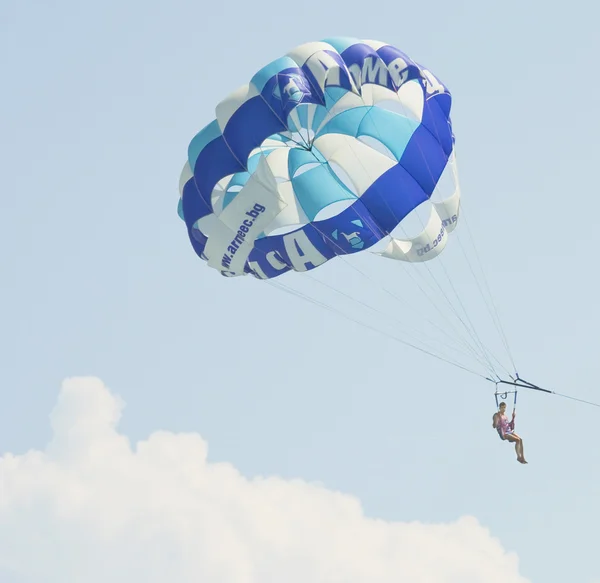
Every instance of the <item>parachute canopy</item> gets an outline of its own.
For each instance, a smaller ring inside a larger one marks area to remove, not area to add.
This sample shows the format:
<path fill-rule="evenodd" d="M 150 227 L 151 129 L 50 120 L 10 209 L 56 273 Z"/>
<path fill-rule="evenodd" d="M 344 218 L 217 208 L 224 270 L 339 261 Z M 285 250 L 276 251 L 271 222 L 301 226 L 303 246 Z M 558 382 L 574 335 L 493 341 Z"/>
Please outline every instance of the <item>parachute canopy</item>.
<path fill-rule="evenodd" d="M 227 277 L 251 274 L 266 281 L 290 271 L 304 272 L 317 268 L 337 256 L 371 253 L 396 260 L 407 268 L 399 294 L 388 288 L 396 280 L 384 269 L 384 285 L 378 288 L 375 277 L 348 261 L 354 279 L 344 279 L 336 271 L 333 285 L 309 275 L 297 279 L 336 292 L 335 299 L 316 298 L 280 281 L 267 281 L 272 285 L 413 348 L 495 383 L 497 398 L 502 385 L 523 388 L 558 394 L 520 379 L 474 241 L 470 241 L 476 260 L 472 261 L 458 231 L 452 251 L 439 258 L 457 224 L 460 206 L 464 216 L 456 169 L 450 92 L 434 74 L 397 48 L 378 41 L 347 38 L 334 38 L 303 44 L 259 70 L 250 81 L 216 105 L 216 118 L 192 138 L 180 180 L 179 215 L 186 224 L 190 241 L 198 257 Z M 511 363 L 514 374 L 500 361 L 478 330 L 485 317 L 470 317 L 477 289 Z M 465 273 L 474 277 L 474 284 L 458 276 L 460 264 L 454 261 L 448 270 L 443 263 L 458 247 L 463 255 Z M 358 297 L 360 279 L 384 294 L 371 302 Z M 369 310 L 367 323 L 359 318 L 356 308 Z M 393 313 L 387 313 L 385 300 L 395 300 Z M 408 278 L 419 288 L 416 294 L 409 293 Z M 350 315 L 342 309 L 344 302 L 353 302 Z M 397 306 L 407 307 L 400 316 Z"/>
<path fill-rule="evenodd" d="M 301 45 L 258 71 L 250 81 L 216 106 L 216 119 L 201 130 L 189 144 L 188 159 L 181 173 L 179 215 L 185 222 L 194 251 L 210 266 L 227 276 L 251 274 L 260 279 L 270 279 L 291 270 L 302 272 L 318 267 L 334 257 L 368 251 L 401 261 L 420 262 L 436 257 L 444 248 L 458 216 L 460 190 L 454 179 L 446 192 L 442 187 L 443 175 L 454 174 L 454 137 L 450 120 L 451 94 L 433 74 L 392 45 L 370 40 L 334 38 Z M 406 227 L 417 209 L 421 211 L 417 231 L 409 235 Z"/>

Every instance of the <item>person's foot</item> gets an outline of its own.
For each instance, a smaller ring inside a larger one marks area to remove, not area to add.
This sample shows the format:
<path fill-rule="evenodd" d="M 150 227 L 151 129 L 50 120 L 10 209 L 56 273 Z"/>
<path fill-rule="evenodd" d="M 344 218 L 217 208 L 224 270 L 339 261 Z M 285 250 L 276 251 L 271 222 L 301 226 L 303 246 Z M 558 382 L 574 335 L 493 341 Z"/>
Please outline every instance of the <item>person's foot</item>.
<path fill-rule="evenodd" d="M 518 457 L 517 460 L 522 464 L 526 464 L 528 463 L 525 459 L 524 457 Z"/>

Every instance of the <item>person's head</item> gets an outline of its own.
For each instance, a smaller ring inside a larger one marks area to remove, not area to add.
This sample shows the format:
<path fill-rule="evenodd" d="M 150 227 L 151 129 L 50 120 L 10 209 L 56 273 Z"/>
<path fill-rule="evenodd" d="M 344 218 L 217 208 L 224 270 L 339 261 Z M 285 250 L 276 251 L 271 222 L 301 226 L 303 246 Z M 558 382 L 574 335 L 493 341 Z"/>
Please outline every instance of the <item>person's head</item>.
<path fill-rule="evenodd" d="M 499 405 L 499 412 L 502 414 L 504 414 L 506 410 L 506 404 L 505 402 L 501 402 Z"/>

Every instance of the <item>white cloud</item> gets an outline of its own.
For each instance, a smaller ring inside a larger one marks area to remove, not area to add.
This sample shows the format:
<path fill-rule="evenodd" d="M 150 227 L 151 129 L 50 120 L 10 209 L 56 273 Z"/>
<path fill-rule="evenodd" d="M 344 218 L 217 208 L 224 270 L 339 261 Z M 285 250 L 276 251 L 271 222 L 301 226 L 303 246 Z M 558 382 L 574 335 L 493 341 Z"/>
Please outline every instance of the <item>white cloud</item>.
<path fill-rule="evenodd" d="M 65 381 L 52 417 L 53 438 L 44 451 L 30 451 L 22 455 L 5 454 L 0 460 L 0 572 L 12 573 L 34 583 L 129 583 L 136 581 L 147 583 L 449 583 L 528 583 L 518 572 L 518 556 L 505 551 L 497 540 L 471 516 L 450 524 L 393 523 L 366 518 L 357 498 L 298 480 L 285 480 L 274 477 L 247 479 L 229 464 L 207 462 L 207 443 L 198 435 L 159 431 L 134 446 L 116 430 L 123 404 L 96 378 L 73 378 Z"/>

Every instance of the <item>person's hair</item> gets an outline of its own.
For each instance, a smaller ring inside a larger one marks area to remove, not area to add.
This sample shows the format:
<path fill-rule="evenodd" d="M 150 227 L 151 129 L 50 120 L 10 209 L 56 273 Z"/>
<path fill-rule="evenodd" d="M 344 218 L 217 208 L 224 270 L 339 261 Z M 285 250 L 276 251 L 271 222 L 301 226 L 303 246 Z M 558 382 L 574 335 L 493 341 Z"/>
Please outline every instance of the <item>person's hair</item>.
<path fill-rule="evenodd" d="M 506 408 L 506 403 L 504 402 L 500 402 L 499 407 L 499 408 L 503 406 L 503 404 Z"/>

